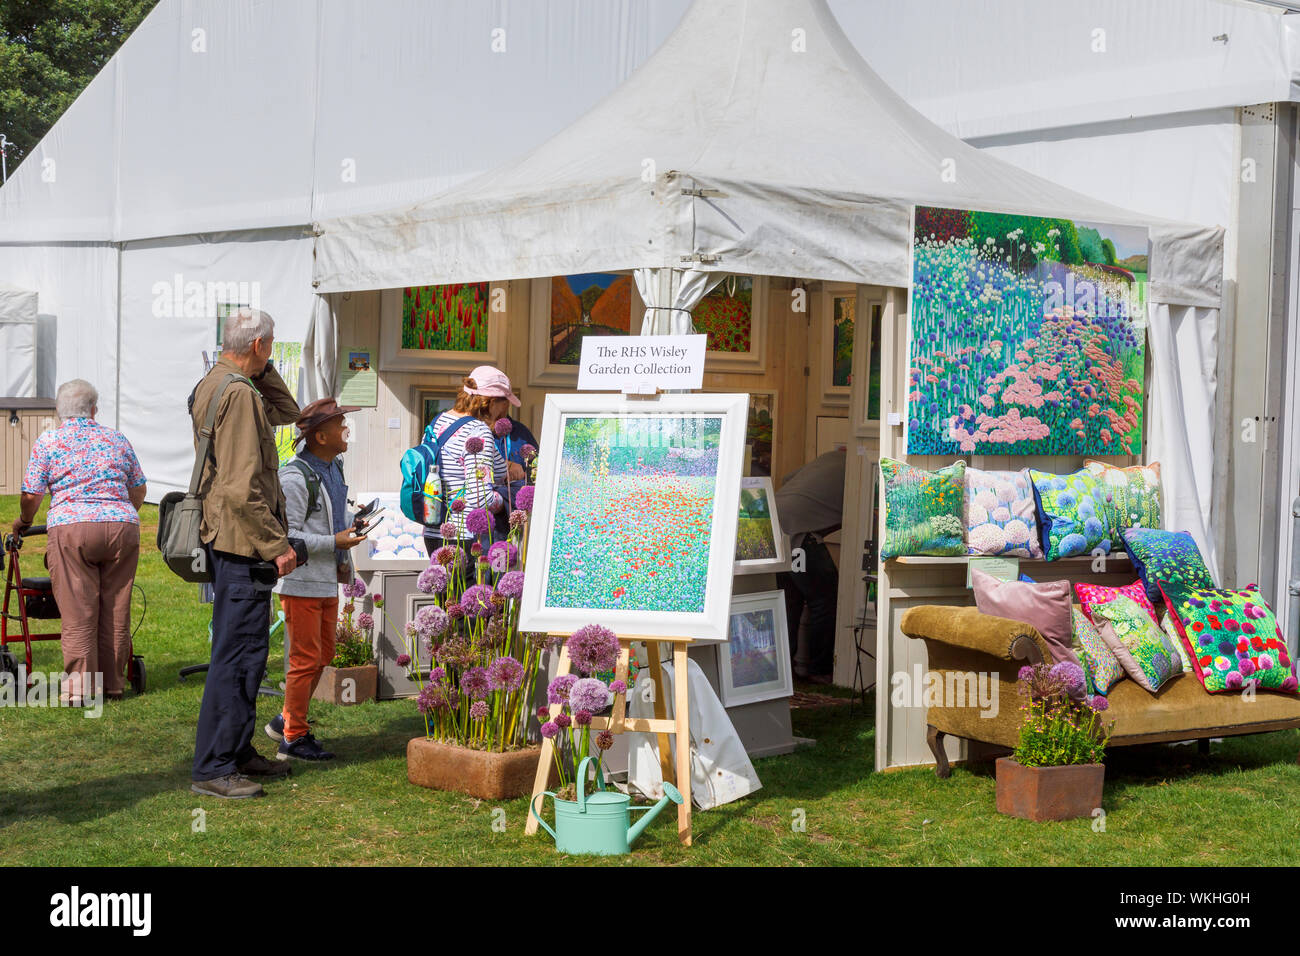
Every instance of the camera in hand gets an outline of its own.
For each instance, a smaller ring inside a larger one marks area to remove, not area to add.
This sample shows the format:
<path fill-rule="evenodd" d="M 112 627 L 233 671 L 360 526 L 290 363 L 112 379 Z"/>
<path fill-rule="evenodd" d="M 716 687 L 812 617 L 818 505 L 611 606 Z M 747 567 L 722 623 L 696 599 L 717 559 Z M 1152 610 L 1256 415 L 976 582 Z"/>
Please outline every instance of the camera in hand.
<path fill-rule="evenodd" d="M 256 583 L 269 588 L 274 586 L 278 581 L 280 577 L 276 563 L 272 561 L 257 561 L 250 564 L 250 578 Z M 303 539 L 290 537 L 288 540 L 294 553 L 298 568 L 308 563 L 308 552 Z"/>

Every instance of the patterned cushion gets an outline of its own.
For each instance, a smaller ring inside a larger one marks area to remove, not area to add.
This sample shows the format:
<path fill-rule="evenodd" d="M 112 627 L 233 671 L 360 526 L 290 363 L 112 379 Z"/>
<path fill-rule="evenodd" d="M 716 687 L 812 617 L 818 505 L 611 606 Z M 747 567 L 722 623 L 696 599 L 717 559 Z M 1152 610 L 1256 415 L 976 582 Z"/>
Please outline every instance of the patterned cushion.
<path fill-rule="evenodd" d="M 1103 552 L 1110 552 L 1111 540 L 1105 503 L 1098 480 L 1087 469 L 1063 476 L 1028 469 L 1034 489 L 1040 538 L 1046 560 L 1090 554 L 1094 549 L 1101 548 Z"/>
<path fill-rule="evenodd" d="M 1170 611 L 1163 615 L 1161 622 L 1161 627 L 1174 644 L 1180 655 L 1183 673 L 1191 673 L 1193 669 L 1188 651 L 1179 631 L 1175 615 Z"/>
<path fill-rule="evenodd" d="M 1248 681 L 1254 681 L 1257 687 L 1295 693 L 1297 689 L 1296 664 L 1290 657 L 1274 614 L 1255 586 L 1240 590 L 1205 588 L 1191 590 L 1179 596 L 1166 592 L 1166 600 L 1190 655 L 1193 669 L 1209 693 L 1240 691 Z"/>
<path fill-rule="evenodd" d="M 1131 528 L 1159 529 L 1161 525 L 1161 492 L 1159 463 L 1121 468 L 1099 461 L 1087 460 L 1084 467 L 1099 481 L 1106 504 L 1107 519 L 1116 547 L 1124 546 L 1124 532 Z"/>
<path fill-rule="evenodd" d="M 1042 558 L 1042 551 L 1037 528 L 1035 504 L 1027 470 L 998 472 L 966 468 L 965 475 L 964 517 L 969 555 L 999 555 Z"/>
<path fill-rule="evenodd" d="M 1054 660 L 1079 663 L 1072 648 L 1071 607 L 1069 582 L 1064 580 L 1040 583 L 1027 583 L 1002 581 L 977 568 L 971 568 L 970 575 L 977 608 L 982 613 L 1026 623 L 1035 628 L 1046 642 Z"/>
<path fill-rule="evenodd" d="M 1083 612 L 1089 620 L 1095 621 L 1092 608 L 1096 605 L 1108 602 L 1120 596 L 1128 596 L 1146 610 L 1153 622 L 1159 623 L 1159 618 L 1154 607 L 1147 597 L 1141 582 L 1136 581 L 1120 588 L 1080 583 L 1075 584 L 1075 591 L 1083 608 Z"/>
<path fill-rule="evenodd" d="M 1116 657 L 1094 626 L 1078 607 L 1072 607 L 1072 618 L 1074 649 L 1084 669 L 1088 695 L 1106 695 L 1110 688 L 1124 677 L 1124 671 Z"/>
<path fill-rule="evenodd" d="M 885 487 L 885 534 L 880 557 L 889 558 L 904 555 L 958 556 L 967 554 L 962 532 L 965 526 L 962 519 L 965 462 L 960 461 L 932 473 L 900 461 L 882 457 L 880 465 Z"/>
<path fill-rule="evenodd" d="M 1181 675 L 1181 661 L 1177 649 L 1144 608 L 1127 596 L 1118 596 L 1114 600 L 1093 606 L 1093 619 L 1103 639 L 1113 652 L 1127 674 L 1143 688 L 1154 693 L 1169 680 Z"/>
<path fill-rule="evenodd" d="M 1143 582 L 1147 596 L 1153 602 L 1163 600 L 1160 582 L 1167 582 L 1170 591 L 1184 592 L 1196 588 L 1214 588 L 1216 584 L 1204 562 L 1195 541 L 1189 533 L 1140 528 L 1131 528 L 1124 533 L 1125 544 L 1131 560 Z"/>

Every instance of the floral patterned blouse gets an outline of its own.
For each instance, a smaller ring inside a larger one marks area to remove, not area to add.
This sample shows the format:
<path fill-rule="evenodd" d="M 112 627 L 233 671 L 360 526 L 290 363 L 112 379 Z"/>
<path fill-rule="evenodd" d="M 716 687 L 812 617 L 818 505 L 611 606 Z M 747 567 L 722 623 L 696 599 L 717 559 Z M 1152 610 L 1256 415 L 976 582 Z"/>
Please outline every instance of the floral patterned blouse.
<path fill-rule="evenodd" d="M 127 489 L 145 484 L 146 480 L 134 450 L 125 436 L 88 418 L 75 418 L 43 433 L 34 442 L 22 485 L 23 493 L 42 495 L 50 493 L 51 501 L 45 524 L 50 527 L 82 522 L 115 522 L 140 523 L 135 509 L 130 502 Z"/>

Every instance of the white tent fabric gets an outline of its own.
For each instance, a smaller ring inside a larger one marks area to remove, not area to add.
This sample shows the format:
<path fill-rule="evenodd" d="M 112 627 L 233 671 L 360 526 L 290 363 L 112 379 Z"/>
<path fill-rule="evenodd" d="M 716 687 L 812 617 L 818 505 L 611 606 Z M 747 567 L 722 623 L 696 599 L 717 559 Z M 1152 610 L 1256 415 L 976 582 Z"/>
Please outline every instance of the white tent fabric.
<path fill-rule="evenodd" d="M 629 80 L 574 124 L 522 158 L 432 199 L 404 208 L 322 222 L 315 269 L 319 291 L 386 288 L 411 284 L 515 278 L 695 263 L 701 271 L 800 276 L 906 287 L 911 204 L 922 203 L 1151 226 L 1153 248 L 1152 281 L 1161 300 L 1214 307 L 1220 302 L 1221 229 L 1161 221 L 1092 199 L 1016 168 L 939 130 L 903 101 L 865 64 L 821 0 L 721 0 L 693 5 L 669 39 Z"/>
<path fill-rule="evenodd" d="M 37 396 L 37 341 L 38 297 L 34 291 L 0 283 L 0 396 L 28 398 Z"/>
<path fill-rule="evenodd" d="M 316 296 L 311 317 L 303 340 L 302 363 L 297 396 L 300 407 L 324 397 L 337 396 L 337 338 L 338 318 L 335 310 L 337 295 Z"/>
<path fill-rule="evenodd" d="M 701 272 L 697 270 L 657 269 L 636 269 L 633 278 L 646 309 L 641 330 L 641 335 L 668 334 L 681 335 L 694 333 L 690 312 L 708 292 L 724 279 L 724 275 Z M 669 285 L 665 291 L 661 284 L 666 281 Z"/>

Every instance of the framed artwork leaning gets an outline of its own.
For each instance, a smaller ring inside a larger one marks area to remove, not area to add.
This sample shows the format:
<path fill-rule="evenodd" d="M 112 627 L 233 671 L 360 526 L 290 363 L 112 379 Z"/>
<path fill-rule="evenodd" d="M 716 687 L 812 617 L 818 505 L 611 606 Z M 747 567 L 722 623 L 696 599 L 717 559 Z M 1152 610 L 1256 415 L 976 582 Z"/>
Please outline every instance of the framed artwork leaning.
<path fill-rule="evenodd" d="M 744 477 L 741 481 L 734 574 L 746 574 L 785 571 L 791 569 L 787 538 L 782 532 L 776 511 L 773 485 L 770 477 Z"/>
<path fill-rule="evenodd" d="M 382 371 L 445 372 L 461 375 L 479 365 L 501 365 L 504 359 L 507 284 L 480 282 L 383 290 L 381 297 L 379 366 Z"/>
<path fill-rule="evenodd" d="M 744 394 L 674 393 L 641 400 L 608 393 L 547 395 L 540 438 L 541 453 L 527 548 L 527 567 L 519 626 L 527 630 L 569 633 L 595 621 L 621 634 L 683 636 L 705 641 L 725 641 L 735 549 L 747 404 Z"/>
<path fill-rule="evenodd" d="M 791 696 L 794 689 L 784 592 L 776 590 L 734 596 L 731 603 L 727 644 L 719 646 L 719 680 L 723 704 L 728 707 Z"/>
<path fill-rule="evenodd" d="M 407 518 L 401 513 L 398 492 L 361 492 L 356 494 L 354 500 L 364 503 L 376 498 L 384 510 L 380 520 L 363 542 L 351 550 L 354 565 L 358 571 L 388 570 L 422 571 L 429 565 L 429 558 L 423 539 L 423 526 Z"/>

